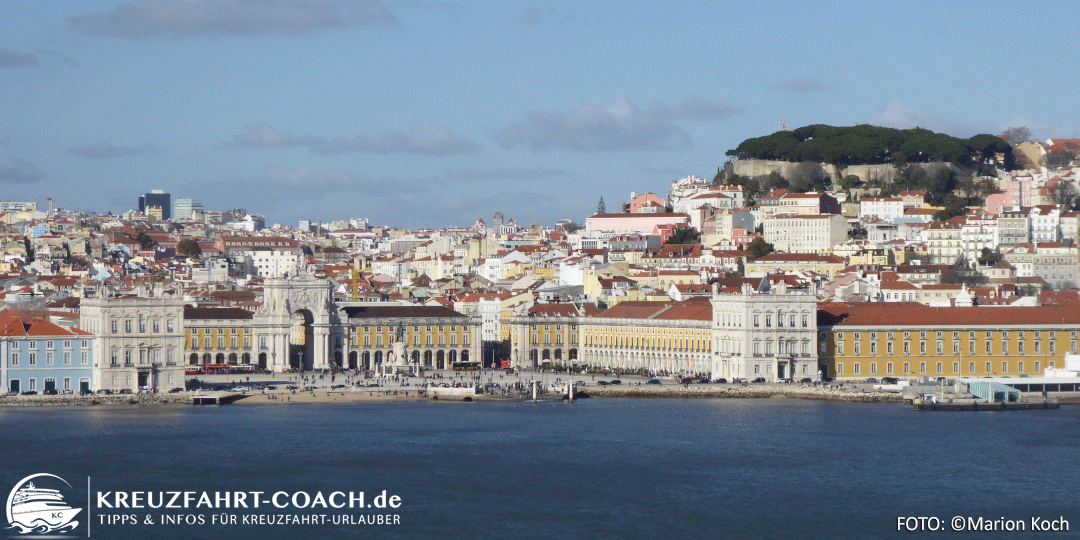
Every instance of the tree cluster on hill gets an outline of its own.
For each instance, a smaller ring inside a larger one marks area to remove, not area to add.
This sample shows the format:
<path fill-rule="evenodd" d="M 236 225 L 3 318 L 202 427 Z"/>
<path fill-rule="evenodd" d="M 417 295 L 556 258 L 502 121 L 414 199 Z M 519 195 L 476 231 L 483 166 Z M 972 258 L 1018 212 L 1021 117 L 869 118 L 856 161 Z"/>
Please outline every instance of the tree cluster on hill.
<path fill-rule="evenodd" d="M 1006 167 L 1012 169 L 1012 147 L 1002 137 L 986 134 L 979 134 L 967 139 L 961 139 L 920 128 L 902 130 L 868 125 L 849 127 L 837 127 L 825 125 L 810 125 L 790 131 L 780 131 L 770 135 L 747 139 L 725 154 L 741 159 L 757 159 L 825 163 L 843 166 L 851 165 L 892 164 L 901 167 L 907 163 L 947 162 L 968 166 L 999 154 L 1004 154 Z"/>

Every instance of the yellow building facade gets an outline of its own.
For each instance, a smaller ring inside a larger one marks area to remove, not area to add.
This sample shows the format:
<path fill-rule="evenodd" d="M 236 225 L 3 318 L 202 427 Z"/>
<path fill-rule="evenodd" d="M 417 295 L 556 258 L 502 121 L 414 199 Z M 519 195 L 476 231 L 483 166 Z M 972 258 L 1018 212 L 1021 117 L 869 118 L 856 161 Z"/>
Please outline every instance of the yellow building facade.
<path fill-rule="evenodd" d="M 1064 306 L 1022 307 L 951 307 L 937 308 L 907 303 L 825 304 L 819 314 L 819 356 L 829 375 L 839 379 L 942 377 L 952 378 L 1041 376 L 1046 368 L 1063 366 L 1063 355 L 1077 352 L 1077 329 L 1080 325 L 1080 310 Z"/>

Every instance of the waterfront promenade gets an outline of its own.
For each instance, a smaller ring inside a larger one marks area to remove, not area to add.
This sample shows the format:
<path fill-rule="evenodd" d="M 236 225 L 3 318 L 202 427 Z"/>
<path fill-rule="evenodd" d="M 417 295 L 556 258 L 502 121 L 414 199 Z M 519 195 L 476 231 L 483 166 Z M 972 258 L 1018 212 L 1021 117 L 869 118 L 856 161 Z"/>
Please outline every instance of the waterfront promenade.
<path fill-rule="evenodd" d="M 399 378 L 364 378 L 351 374 L 322 375 L 274 374 L 188 376 L 189 382 L 198 385 L 198 390 L 175 393 L 133 395 L 53 396 L 0 396 L 0 406 L 103 405 L 139 404 L 190 404 L 193 397 L 213 395 L 241 395 L 234 403 L 241 405 L 269 405 L 433 400 L 433 393 L 423 385 L 484 385 L 487 391 L 470 397 L 472 401 L 518 401 L 532 399 L 531 384 L 536 380 L 542 388 L 563 387 L 571 380 L 580 382 L 578 389 L 593 398 L 768 398 L 773 397 L 871 403 L 902 403 L 900 394 L 872 390 L 868 385 L 820 386 L 796 384 L 681 384 L 673 378 L 658 378 L 659 384 L 649 384 L 647 377 L 624 375 L 617 378 L 622 384 L 600 385 L 600 381 L 609 382 L 617 377 L 606 375 L 588 375 L 528 371 L 509 374 L 504 370 L 486 370 L 482 372 L 431 371 L 424 377 Z M 549 392 L 540 393 L 539 400 L 560 400 L 565 392 Z M 463 401 L 463 396 L 442 396 L 443 401 Z"/>

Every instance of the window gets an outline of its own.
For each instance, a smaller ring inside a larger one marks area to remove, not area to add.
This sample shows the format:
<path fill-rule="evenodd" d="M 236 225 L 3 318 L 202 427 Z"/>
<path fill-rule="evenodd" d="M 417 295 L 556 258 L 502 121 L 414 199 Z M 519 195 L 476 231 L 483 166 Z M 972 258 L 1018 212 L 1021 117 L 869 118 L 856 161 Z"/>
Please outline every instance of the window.
<path fill-rule="evenodd" d="M 1002 361 L 1001 366 L 1001 371 L 1003 374 L 1008 372 L 1008 362 L 1006 361 Z"/>
<path fill-rule="evenodd" d="M 204 339 L 204 348 L 209 349 L 211 348 L 211 338 L 208 334 Z"/>
<path fill-rule="evenodd" d="M 146 327 L 145 320 L 141 318 L 139 320 L 139 333 L 146 333 Z"/>
<path fill-rule="evenodd" d="M 754 326 L 755 328 L 760 327 L 759 322 L 759 318 L 760 316 L 755 314 L 754 317 Z"/>
<path fill-rule="evenodd" d="M 1023 373 L 1024 369 L 1024 363 L 1023 361 L 1019 361 L 1018 364 L 1018 371 L 1019 373 Z"/>
<path fill-rule="evenodd" d="M 938 374 L 942 374 L 943 370 L 943 363 L 941 362 L 937 362 L 937 366 L 936 364 Z"/>
<path fill-rule="evenodd" d="M 63 354 L 63 361 L 64 365 L 70 365 L 71 363 L 71 352 L 69 351 L 64 351 Z"/>
<path fill-rule="evenodd" d="M 860 355 L 861 353 L 861 342 L 857 341 L 855 342 L 854 343 L 854 354 L 856 355 Z"/>
<path fill-rule="evenodd" d="M 118 333 L 118 321 L 112 319 L 111 324 L 111 333 L 115 334 Z"/>
<path fill-rule="evenodd" d="M 876 374 L 877 372 L 877 365 L 876 363 L 872 363 L 870 364 L 871 374 Z"/>
<path fill-rule="evenodd" d="M 920 345 L 920 354 L 926 355 L 926 342 L 921 342 Z"/>
<path fill-rule="evenodd" d="M 1019 342 L 1018 343 L 1018 354 L 1023 355 L 1025 352 L 1025 344 L 1023 341 Z"/>
<path fill-rule="evenodd" d="M 985 370 L 987 374 L 991 373 L 992 371 L 992 365 L 990 361 L 986 361 L 988 362 L 985 362 Z"/>
<path fill-rule="evenodd" d="M 975 347 L 976 347 L 974 342 L 969 342 L 969 353 L 970 355 L 974 355 L 975 353 Z"/>
<path fill-rule="evenodd" d="M 808 319 L 809 321 L 808 315 L 803 314 L 805 315 L 802 315 L 802 327 L 806 328 L 809 327 Z"/>
<path fill-rule="evenodd" d="M 936 351 L 939 356 L 943 353 L 943 342 L 939 341 L 936 344 Z"/>
<path fill-rule="evenodd" d="M 992 343 L 988 341 L 985 345 L 986 353 L 987 354 L 991 354 L 992 350 Z"/>
<path fill-rule="evenodd" d="M 954 374 L 959 374 L 960 364 L 959 362 L 954 362 L 953 365 L 953 370 Z"/>
<path fill-rule="evenodd" d="M 837 364 L 837 373 L 839 374 L 843 374 L 844 372 L 844 365 L 842 364 Z"/>
<path fill-rule="evenodd" d="M 796 327 L 796 315 L 790 315 L 789 320 L 789 326 L 793 328 Z"/>
<path fill-rule="evenodd" d="M 858 375 L 859 373 L 860 375 L 860 363 L 856 362 L 853 367 L 854 367 L 854 374 Z"/>
<path fill-rule="evenodd" d="M 870 351 L 872 355 L 876 355 L 877 353 L 877 346 L 876 341 L 872 341 L 870 344 Z"/>
<path fill-rule="evenodd" d="M 903 366 L 904 368 L 904 372 L 905 374 L 909 374 L 910 372 L 910 363 L 908 362 L 904 362 Z"/>
<path fill-rule="evenodd" d="M 128 320 L 125 320 L 125 333 L 132 333 L 132 322 L 129 318 Z"/>
<path fill-rule="evenodd" d="M 160 333 L 160 321 L 156 319 L 152 321 L 152 329 L 153 333 Z"/>
<path fill-rule="evenodd" d="M 28 365 L 31 366 L 35 366 L 36 364 L 36 353 L 31 351 L 28 355 Z"/>
<path fill-rule="evenodd" d="M 893 364 L 892 362 L 888 362 L 887 365 L 887 374 L 893 374 Z"/>
<path fill-rule="evenodd" d="M 18 366 L 19 364 L 19 356 L 18 352 L 12 352 L 11 355 L 11 366 Z"/>
<path fill-rule="evenodd" d="M 843 356 L 844 354 L 844 343 L 842 342 L 838 342 L 837 345 L 837 355 L 839 356 Z"/>
<path fill-rule="evenodd" d="M 125 364 L 129 364 L 128 365 L 132 364 L 132 353 L 130 349 L 124 351 L 124 358 Z"/>
<path fill-rule="evenodd" d="M 888 341 L 887 346 L 887 354 L 890 355 L 894 354 L 893 343 Z"/>
<path fill-rule="evenodd" d="M 1041 363 L 1040 361 L 1036 361 L 1034 364 L 1034 371 L 1037 373 L 1041 372 Z"/>
<path fill-rule="evenodd" d="M 1002 354 L 1006 355 L 1009 354 L 1009 344 L 1007 341 L 1003 341 L 1002 344 Z"/>
<path fill-rule="evenodd" d="M 166 329 L 167 333 L 172 333 L 174 330 L 174 323 L 173 319 L 167 319 L 166 324 Z"/>
<path fill-rule="evenodd" d="M 910 353 L 910 343 L 908 342 L 904 342 L 904 353 L 905 355 L 909 355 Z"/>

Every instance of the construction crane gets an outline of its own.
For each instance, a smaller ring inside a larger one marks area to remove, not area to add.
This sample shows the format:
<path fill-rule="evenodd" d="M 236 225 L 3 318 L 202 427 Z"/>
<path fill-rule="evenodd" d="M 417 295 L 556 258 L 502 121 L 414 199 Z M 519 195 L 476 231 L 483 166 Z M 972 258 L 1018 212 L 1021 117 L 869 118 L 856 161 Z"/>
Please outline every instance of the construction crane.
<path fill-rule="evenodd" d="M 548 222 L 546 221 L 540 221 L 542 222 L 537 222 L 530 225 L 528 228 L 531 229 L 535 228 L 539 226 L 544 225 Z"/>
<path fill-rule="evenodd" d="M 793 131 L 788 128 L 783 120 L 782 120 L 780 121 L 779 122 L 780 130 L 783 131 Z"/>

